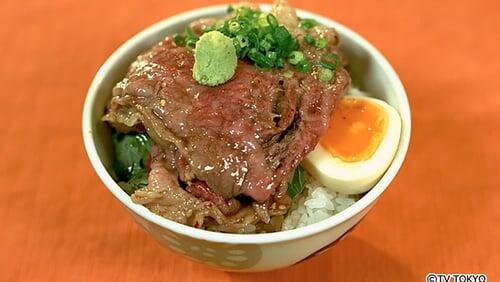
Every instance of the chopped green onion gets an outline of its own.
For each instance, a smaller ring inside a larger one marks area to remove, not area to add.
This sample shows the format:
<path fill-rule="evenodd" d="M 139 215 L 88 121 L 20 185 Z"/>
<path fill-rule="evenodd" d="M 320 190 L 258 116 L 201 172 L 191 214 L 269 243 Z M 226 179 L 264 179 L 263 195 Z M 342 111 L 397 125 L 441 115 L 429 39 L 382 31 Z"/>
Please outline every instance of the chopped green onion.
<path fill-rule="evenodd" d="M 248 40 L 247 38 L 240 35 L 236 36 L 236 38 L 241 48 L 243 48 L 247 46 L 248 44 Z"/>
<path fill-rule="evenodd" d="M 318 48 L 325 48 L 327 46 L 328 42 L 326 38 L 322 37 L 321 37 L 317 39 L 316 39 L 315 43 L 315 47 Z"/>
<path fill-rule="evenodd" d="M 248 41 L 249 41 L 251 45 L 253 45 L 257 48 L 259 48 L 259 39 L 256 33 L 252 32 L 251 31 L 248 35 Z"/>
<path fill-rule="evenodd" d="M 284 77 L 289 78 L 293 77 L 293 72 L 290 70 L 288 70 L 284 72 L 283 75 Z"/>
<path fill-rule="evenodd" d="M 206 33 L 212 31 L 213 31 L 212 27 L 204 26 L 202 29 L 202 33 Z"/>
<path fill-rule="evenodd" d="M 242 49 L 241 52 L 238 53 L 237 51 L 237 55 L 240 57 L 238 58 L 244 58 L 248 57 L 248 52 L 249 54 L 250 48 L 248 47 L 246 47 Z"/>
<path fill-rule="evenodd" d="M 314 19 L 304 19 L 299 23 L 299 27 L 305 30 L 309 30 L 310 29 L 318 24 Z"/>
<path fill-rule="evenodd" d="M 219 20 L 217 20 L 213 26 L 212 25 L 211 30 L 218 30 L 220 28 L 224 26 L 225 21 L 221 19 Z"/>
<path fill-rule="evenodd" d="M 267 16 L 266 14 L 261 14 L 258 19 L 258 25 L 261 27 L 266 27 L 270 25 L 268 21 Z"/>
<path fill-rule="evenodd" d="M 274 66 L 271 60 L 267 57 L 255 49 L 252 49 L 248 54 L 250 58 L 251 59 L 255 62 L 257 66 L 264 69 L 268 69 Z"/>
<path fill-rule="evenodd" d="M 304 41 L 308 44 L 311 45 L 315 45 L 315 41 L 316 41 L 313 36 L 312 36 L 308 34 L 307 33 L 304 37 Z"/>
<path fill-rule="evenodd" d="M 262 41 L 260 41 L 260 49 L 265 50 L 263 51 L 267 51 L 270 50 L 272 46 L 268 41 L 264 40 Z"/>
<path fill-rule="evenodd" d="M 228 14 L 233 12 L 235 10 L 233 6 L 231 5 L 229 5 L 227 9 L 227 12 Z"/>
<path fill-rule="evenodd" d="M 195 47 L 198 38 L 190 27 L 186 27 L 185 30 L 186 35 L 185 42 L 185 47 L 189 50 L 193 50 Z"/>
<path fill-rule="evenodd" d="M 191 38 L 190 38 L 185 41 L 185 47 L 189 50 L 194 50 L 194 49 L 196 45 L 197 39 Z"/>
<path fill-rule="evenodd" d="M 238 22 L 234 21 L 229 23 L 229 31 L 233 33 L 237 32 L 240 28 L 240 24 Z"/>
<path fill-rule="evenodd" d="M 331 69 L 325 68 L 321 68 L 321 69 L 318 74 L 319 80 L 325 82 L 330 82 L 333 77 L 333 71 Z"/>
<path fill-rule="evenodd" d="M 193 30 L 189 27 L 186 27 L 185 29 L 185 33 L 186 33 L 188 38 L 197 38 L 194 34 Z"/>
<path fill-rule="evenodd" d="M 172 38 L 175 44 L 179 46 L 183 46 L 185 42 L 184 37 L 177 33 L 176 33 L 174 34 L 173 34 Z"/>
<path fill-rule="evenodd" d="M 311 70 L 313 63 L 306 59 L 303 53 L 299 51 L 300 44 L 285 26 L 281 25 L 273 14 L 261 12 L 244 6 L 236 8 L 230 5 L 227 11 L 231 14 L 230 18 L 216 21 L 215 24 L 202 30 L 203 33 L 210 31 L 218 31 L 231 39 L 235 48 L 238 59 L 247 59 L 254 62 L 260 69 L 279 68 L 284 68 L 286 60 L 296 68 L 299 72 L 307 72 Z M 182 35 L 178 35 L 174 36 L 173 40 L 191 50 L 195 48 L 196 43 L 199 39 L 188 26 Z M 313 36 L 306 34 L 303 39 L 307 44 L 321 48 L 327 47 L 323 39 L 318 41 Z M 307 30 L 319 24 L 314 20 L 310 19 L 305 19 L 300 22 L 300 27 Z"/>
<path fill-rule="evenodd" d="M 320 66 L 324 68 L 331 69 L 329 70 L 334 70 L 336 68 L 335 65 L 335 64 L 329 62 L 323 61 L 321 61 L 317 64 Z"/>
<path fill-rule="evenodd" d="M 239 16 L 243 18 L 249 17 L 253 17 L 253 16 L 258 14 L 258 12 L 248 7 L 244 6 L 238 8 L 237 13 L 238 14 L 237 17 Z"/>
<path fill-rule="evenodd" d="M 307 73 L 307 72 L 311 71 L 311 63 L 305 59 L 297 63 L 295 67 L 301 72 L 303 73 Z"/>
<path fill-rule="evenodd" d="M 267 20 L 270 26 L 273 27 L 277 27 L 279 24 L 277 20 L 274 15 L 270 14 L 267 14 Z"/>
<path fill-rule="evenodd" d="M 278 68 L 283 68 L 285 63 L 283 58 L 278 58 L 275 63 L 275 66 Z"/>
<path fill-rule="evenodd" d="M 298 51 L 292 51 L 288 60 L 290 64 L 295 65 L 304 60 L 304 54 L 302 52 Z"/>
<path fill-rule="evenodd" d="M 326 53 L 322 55 L 320 64 L 324 67 L 333 70 L 340 66 L 341 65 L 341 61 L 339 56 L 337 54 L 333 53 Z"/>
<path fill-rule="evenodd" d="M 269 33 L 265 35 L 264 39 L 268 41 L 268 42 L 275 43 L 275 40 L 273 36 Z"/>
<path fill-rule="evenodd" d="M 277 53 L 272 51 L 270 51 L 266 53 L 266 56 L 274 62 L 275 60 L 276 62 L 277 57 Z"/>

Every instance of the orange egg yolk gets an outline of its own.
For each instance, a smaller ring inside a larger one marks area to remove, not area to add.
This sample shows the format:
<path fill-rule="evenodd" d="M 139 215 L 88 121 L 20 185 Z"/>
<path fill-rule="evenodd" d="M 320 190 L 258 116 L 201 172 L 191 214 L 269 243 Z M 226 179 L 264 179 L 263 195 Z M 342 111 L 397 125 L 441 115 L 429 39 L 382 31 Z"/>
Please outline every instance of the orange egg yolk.
<path fill-rule="evenodd" d="M 347 162 L 355 162 L 369 159 L 377 149 L 384 137 L 387 129 L 387 115 L 382 107 L 365 99 L 342 98 L 337 104 L 333 114 L 330 120 L 330 125 L 326 133 L 320 140 L 320 144 L 335 157 Z"/>

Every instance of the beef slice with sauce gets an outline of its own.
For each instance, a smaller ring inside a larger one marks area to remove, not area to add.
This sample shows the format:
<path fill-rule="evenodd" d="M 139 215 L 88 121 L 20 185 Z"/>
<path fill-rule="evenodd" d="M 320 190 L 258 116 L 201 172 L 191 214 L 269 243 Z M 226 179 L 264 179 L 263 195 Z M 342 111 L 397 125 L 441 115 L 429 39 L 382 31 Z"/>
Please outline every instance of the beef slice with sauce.
<path fill-rule="evenodd" d="M 315 147 L 328 125 L 335 101 L 345 92 L 350 82 L 349 74 L 341 67 L 336 70 L 333 80 L 329 83 L 318 81 L 315 72 L 304 74 L 295 73 L 291 78 L 284 77 L 281 71 L 261 71 L 248 62 L 240 61 L 234 77 L 224 84 L 216 87 L 201 86 L 192 78 L 193 54 L 183 47 L 176 46 L 171 39 L 167 38 L 139 57 L 131 66 L 125 79 L 114 88 L 107 115 L 103 118 L 123 132 L 125 125 L 118 126 L 120 113 L 134 113 L 136 123 L 142 123 L 153 140 L 163 148 L 174 148 L 176 157 L 172 167 L 180 173 L 186 182 L 203 181 L 217 194 L 226 199 L 242 194 L 249 196 L 260 202 L 265 202 L 272 194 L 276 197 L 286 197 L 287 183 L 300 161 Z M 126 124 L 131 130 L 139 124 Z"/>

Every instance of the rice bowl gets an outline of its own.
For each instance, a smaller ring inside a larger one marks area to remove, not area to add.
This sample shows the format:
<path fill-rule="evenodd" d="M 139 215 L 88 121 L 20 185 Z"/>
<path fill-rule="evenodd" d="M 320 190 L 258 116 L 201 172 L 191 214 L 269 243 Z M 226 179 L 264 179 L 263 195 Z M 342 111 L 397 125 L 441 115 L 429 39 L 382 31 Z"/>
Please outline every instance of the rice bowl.
<path fill-rule="evenodd" d="M 410 124 L 408 103 L 402 87 L 396 75 L 382 56 L 368 43 L 346 28 L 329 20 L 307 12 L 299 11 L 300 17 L 312 17 L 323 23 L 335 27 L 344 39 L 347 55 L 352 62 L 355 75 L 359 77 L 374 95 L 387 101 L 398 109 L 403 121 L 402 137 L 397 154 L 390 167 L 378 183 L 365 195 L 349 208 L 330 218 L 303 228 L 275 233 L 247 235 L 213 233 L 208 231 L 198 230 L 169 221 L 151 213 L 146 208 L 133 204 L 127 194 L 123 192 L 110 175 L 110 161 L 109 140 L 109 131 L 96 122 L 102 112 L 109 93 L 112 86 L 123 74 L 126 67 L 140 51 L 166 34 L 177 30 L 188 21 L 208 15 L 221 15 L 225 10 L 225 5 L 216 7 L 198 10 L 161 22 L 135 37 L 116 52 L 100 70 L 89 91 L 85 107 L 83 125 L 86 148 L 93 165 L 103 181 L 113 194 L 129 209 L 140 224 L 163 244 L 173 247 L 172 238 L 180 242 L 188 242 L 194 244 L 211 242 L 212 247 L 217 246 L 221 243 L 242 247 L 251 245 L 256 246 L 261 250 L 260 258 L 256 264 L 240 268 L 215 264 L 219 268 L 232 270 L 255 271 L 282 267 L 298 261 L 315 251 L 332 242 L 356 223 L 363 216 L 394 177 L 402 162 L 408 145 Z M 300 242 L 300 247 L 290 252 L 287 259 L 276 262 L 270 262 L 279 255 L 278 249 Z M 361 56 L 368 56 L 374 63 L 368 68 L 358 62 L 366 59 Z M 183 251 L 182 254 L 188 257 L 197 257 L 189 252 Z"/>

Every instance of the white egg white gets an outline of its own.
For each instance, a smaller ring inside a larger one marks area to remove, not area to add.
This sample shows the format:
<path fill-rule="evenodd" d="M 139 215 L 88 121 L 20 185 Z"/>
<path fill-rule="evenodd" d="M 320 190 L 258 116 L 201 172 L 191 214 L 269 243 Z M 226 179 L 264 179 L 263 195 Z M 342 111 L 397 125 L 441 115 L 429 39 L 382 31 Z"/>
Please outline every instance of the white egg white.
<path fill-rule="evenodd" d="M 367 97 L 355 96 L 347 96 L 343 99 L 364 99 L 381 107 L 387 116 L 387 129 L 377 149 L 369 159 L 355 162 L 347 162 L 335 157 L 319 143 L 311 153 L 309 153 L 302 163 L 307 172 L 319 181 L 323 185 L 333 191 L 345 194 L 358 194 L 363 193 L 371 189 L 380 178 L 389 166 L 393 159 L 398 148 L 401 130 L 401 120 L 397 111 L 385 102 L 377 99 Z"/>

